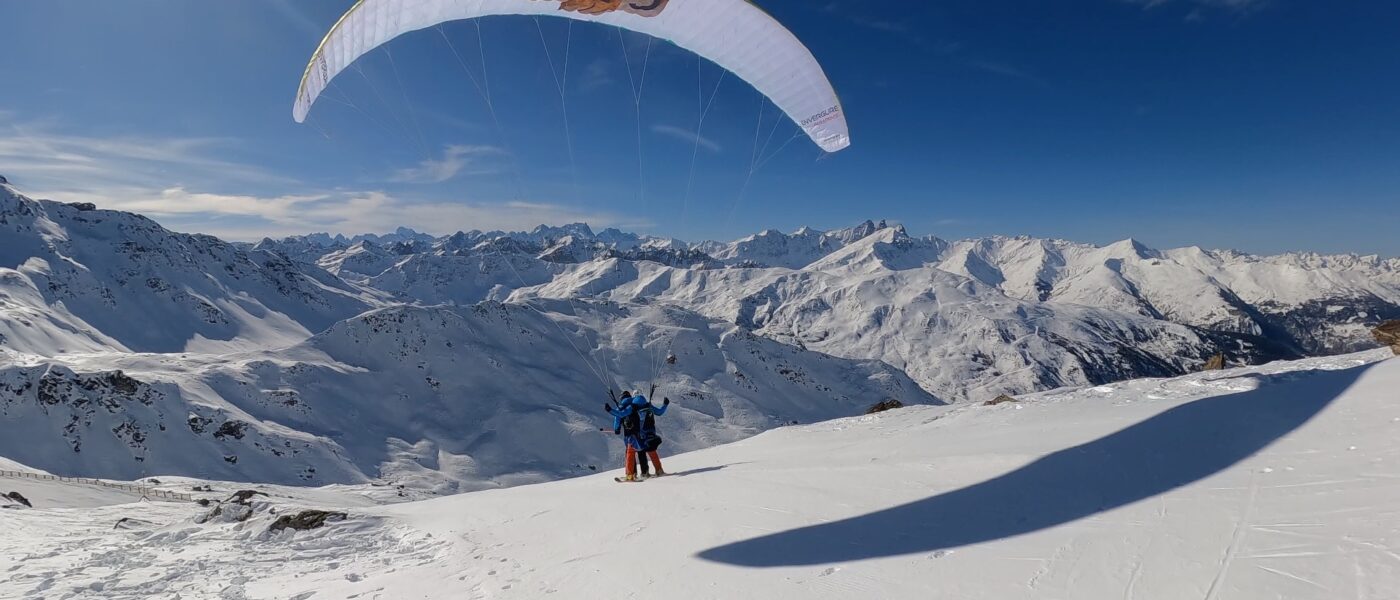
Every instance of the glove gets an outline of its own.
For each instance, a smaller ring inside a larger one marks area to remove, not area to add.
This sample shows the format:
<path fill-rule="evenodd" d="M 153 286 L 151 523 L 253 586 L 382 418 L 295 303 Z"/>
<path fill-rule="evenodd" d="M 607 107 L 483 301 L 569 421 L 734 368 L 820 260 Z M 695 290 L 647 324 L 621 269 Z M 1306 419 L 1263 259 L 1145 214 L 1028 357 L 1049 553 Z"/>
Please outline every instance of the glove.
<path fill-rule="evenodd" d="M 605 403 L 604 406 L 606 412 L 612 413 L 614 409 L 610 403 Z"/>
<path fill-rule="evenodd" d="M 621 430 L 619 429 L 615 429 L 614 432 L 615 435 L 619 435 L 621 434 Z"/>
<path fill-rule="evenodd" d="M 663 406 L 668 406 L 672 402 L 667 398 L 663 398 Z"/>

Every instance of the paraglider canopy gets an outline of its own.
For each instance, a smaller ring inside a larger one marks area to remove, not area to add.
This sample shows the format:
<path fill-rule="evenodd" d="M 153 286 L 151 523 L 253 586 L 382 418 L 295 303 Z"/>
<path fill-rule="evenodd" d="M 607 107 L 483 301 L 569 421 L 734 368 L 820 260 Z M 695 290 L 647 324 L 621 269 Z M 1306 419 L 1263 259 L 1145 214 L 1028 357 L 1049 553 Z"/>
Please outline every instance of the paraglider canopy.
<path fill-rule="evenodd" d="M 851 144 L 842 106 L 823 70 L 809 50 L 781 24 L 747 0 L 360 0 L 335 24 L 313 56 L 303 77 L 293 112 L 296 122 L 303 122 L 319 96 L 336 76 L 365 54 L 403 34 L 454 21 L 500 15 L 545 15 L 605 24 L 664 39 L 709 60 L 746 81 L 774 103 L 826 152 L 838 152 Z"/>

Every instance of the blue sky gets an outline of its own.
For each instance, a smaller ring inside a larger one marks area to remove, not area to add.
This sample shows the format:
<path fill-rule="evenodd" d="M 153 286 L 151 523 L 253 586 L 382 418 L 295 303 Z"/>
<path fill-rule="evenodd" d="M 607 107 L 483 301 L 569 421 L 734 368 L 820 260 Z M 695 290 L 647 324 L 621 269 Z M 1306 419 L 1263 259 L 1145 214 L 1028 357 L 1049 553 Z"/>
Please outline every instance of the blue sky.
<path fill-rule="evenodd" d="M 0 3 L 6 50 L 0 57 L 0 172 L 34 195 L 146 212 L 172 228 L 244 239 L 317 230 L 353 233 L 406 225 L 436 233 L 467 229 L 518 228 L 577 220 L 684 238 L 731 238 L 767 228 L 842 227 L 867 218 L 895 220 L 917 233 L 952 238 L 1023 234 L 1104 243 L 1131 236 L 1158 247 L 1197 245 L 1263 252 L 1306 250 L 1400 255 L 1400 6 L 1392 2 L 1277 0 L 976 0 L 888 3 L 849 0 L 770 0 L 760 3 L 808 44 L 843 97 L 852 130 L 853 148 L 825 159 L 805 137 L 785 145 L 795 128 L 738 79 L 722 80 L 703 131 L 692 184 L 699 83 L 715 90 L 719 69 L 665 43 L 652 45 L 638 119 L 627 69 L 639 77 L 649 40 L 600 26 L 578 25 L 570 34 L 564 20 L 499 18 L 474 23 L 456 23 L 401 38 L 338 79 L 332 102 L 318 102 L 309 125 L 295 125 L 289 111 L 305 61 L 351 0 L 240 0 L 236 2 L 49 0 Z M 457 56 L 479 77 L 483 51 L 500 129 Z M 565 72 L 573 161 L 546 44 L 556 72 Z M 768 143 L 762 168 L 749 178 L 756 129 Z M 639 125 L 644 168 L 637 169 Z"/>

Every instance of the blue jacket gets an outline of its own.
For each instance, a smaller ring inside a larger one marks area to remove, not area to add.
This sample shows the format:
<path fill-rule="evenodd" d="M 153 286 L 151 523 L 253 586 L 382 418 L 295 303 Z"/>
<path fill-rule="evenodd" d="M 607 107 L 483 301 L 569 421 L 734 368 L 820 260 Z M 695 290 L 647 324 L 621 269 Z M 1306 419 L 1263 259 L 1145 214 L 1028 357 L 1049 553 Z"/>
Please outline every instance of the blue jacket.
<path fill-rule="evenodd" d="M 670 405 L 664 405 L 659 407 L 654 405 L 643 395 L 632 396 L 631 403 L 635 408 L 640 408 L 646 406 L 650 406 L 656 416 L 663 416 L 669 406 Z"/>
<path fill-rule="evenodd" d="M 613 431 L 620 431 L 623 419 L 632 414 L 633 410 L 631 406 L 631 397 L 621 401 L 617 409 L 609 409 L 609 413 L 614 417 L 614 422 Z"/>
<path fill-rule="evenodd" d="M 609 411 L 614 418 L 614 431 L 620 431 L 623 425 L 623 421 L 638 411 L 649 407 L 653 415 L 659 416 L 664 415 L 668 406 L 664 405 L 660 407 L 652 405 L 645 396 L 639 395 L 621 401 L 619 407 Z M 654 426 L 649 428 L 642 420 L 640 436 L 627 435 L 627 442 L 635 447 L 640 447 L 644 438 L 655 434 Z"/>

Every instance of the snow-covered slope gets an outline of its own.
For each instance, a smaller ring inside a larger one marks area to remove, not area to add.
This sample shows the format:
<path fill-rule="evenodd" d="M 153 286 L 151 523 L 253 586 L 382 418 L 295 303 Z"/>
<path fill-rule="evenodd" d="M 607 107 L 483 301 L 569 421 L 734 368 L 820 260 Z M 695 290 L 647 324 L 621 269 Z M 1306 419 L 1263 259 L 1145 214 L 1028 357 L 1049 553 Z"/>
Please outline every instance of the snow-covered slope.
<path fill-rule="evenodd" d="M 6 355 L 18 353 L 45 356 L 98 350 L 168 352 L 270 347 L 295 343 L 336 322 L 372 307 L 370 295 L 325 272 L 290 260 L 275 252 L 245 251 L 210 236 L 175 234 L 138 215 L 26 198 L 7 185 L 0 185 L 0 332 Z"/>
<path fill-rule="evenodd" d="M 469 232 L 441 238 L 428 248 L 401 247 L 398 251 L 439 255 L 468 250 L 490 241 L 497 251 L 514 254 L 529 272 L 533 261 L 564 265 L 620 259 L 630 262 L 653 262 L 697 271 L 726 268 L 825 272 L 859 266 L 860 273 L 933 269 L 961 275 L 1025 302 L 1083 305 L 1226 334 L 1260 338 L 1270 347 L 1269 357 L 1347 352 L 1372 347 L 1365 329 L 1387 319 L 1400 318 L 1400 259 L 1385 260 L 1375 256 L 1295 254 L 1267 257 L 1192 248 L 1158 251 L 1131 239 L 1102 247 L 1059 240 L 998 237 L 950 242 L 933 237 L 913 238 L 900 226 L 868 221 L 854 227 L 827 232 L 804 228 L 790 234 L 771 230 L 729 243 L 706 242 L 690 245 L 675 240 L 643 237 L 610 230 L 597 235 L 582 223 L 555 229 L 542 226 L 531 232 Z M 437 303 L 457 294 L 453 286 L 404 291 L 394 273 L 396 261 L 388 258 L 373 263 L 369 276 L 383 274 L 389 291 Z M 497 276 L 503 283 L 496 298 L 516 287 L 539 285 L 529 278 Z M 345 250 L 339 247 L 323 256 L 323 265 L 345 276 L 339 265 Z M 572 269 L 554 271 L 558 287 L 569 288 Z M 293 253 L 307 244 L 302 238 L 290 238 Z M 459 304 L 479 299 L 475 288 L 469 297 L 451 299 Z"/>
<path fill-rule="evenodd" d="M 841 357 L 882 360 L 900 368 L 933 393 L 954 400 L 988 400 L 1004 393 L 1014 394 L 1069 385 L 1095 384 L 1143 376 L 1168 376 L 1193 370 L 1218 351 L 1239 362 L 1257 362 L 1285 354 L 1261 339 L 1208 332 L 1150 317 L 1069 303 L 1044 303 L 1012 298 L 990 285 L 907 259 L 934 251 L 924 242 L 910 239 L 898 228 L 884 228 L 857 240 L 800 270 L 769 268 L 695 270 L 675 269 L 649 263 L 591 263 L 540 287 L 518 291 L 515 298 L 539 296 L 563 298 L 600 293 L 619 301 L 658 300 L 698 310 L 711 317 L 736 323 L 763 335 Z"/>
<path fill-rule="evenodd" d="M 1083 304 L 1143 315 L 1208 329 L 1264 336 L 1309 353 L 1333 353 L 1369 347 L 1365 327 L 1400 315 L 1400 259 L 1383 260 L 1371 257 L 1294 254 L 1262 258 L 1229 251 L 1211 252 L 1192 247 L 1159 252 L 1130 239 L 1104 248 L 1062 241 L 1025 238 L 994 238 L 953 243 L 937 260 L 938 268 L 972 277 L 1019 298 Z"/>
<path fill-rule="evenodd" d="M 0 437 L 0 454 L 57 474 L 129 479 L 154 474 L 296 484 L 376 481 L 447 493 L 546 480 L 587 473 L 616 459 L 621 449 L 610 434 L 611 418 L 601 411 L 610 387 L 651 390 L 676 402 L 667 416 L 667 451 L 693 450 L 742 439 L 775 426 L 855 414 L 888 398 L 909 404 L 938 403 L 898 370 L 880 362 L 843 360 L 789 346 L 674 307 L 546 301 L 530 305 L 485 303 L 469 307 L 393 307 L 370 312 L 340 323 L 289 349 L 214 355 L 109 354 L 63 358 L 0 369 L 0 423 L 9 434 Z"/>
<path fill-rule="evenodd" d="M 595 435 L 598 401 L 608 389 L 660 380 L 673 343 L 688 349 L 661 388 L 703 415 L 677 419 L 675 446 L 690 450 L 737 439 L 783 423 L 847 415 L 892 395 L 908 402 L 983 401 L 998 395 L 1191 372 L 1218 351 L 1236 365 L 1375 344 L 1360 330 L 1395 310 L 1397 261 L 1302 255 L 1268 258 L 1187 250 L 1160 252 L 1130 241 L 1103 248 L 1026 238 L 954 242 L 912 237 L 900 226 L 870 222 L 839 231 L 769 232 L 733 243 L 693 245 L 576 224 L 521 232 L 463 232 L 437 239 L 405 229 L 385 236 L 305 236 L 247 246 L 170 232 L 139 215 L 26 199 L 6 185 L 0 190 L 0 424 L 21 432 L 0 438 L 0 448 L 66 474 L 133 477 L 156 472 L 289 483 L 361 481 L 381 477 L 445 492 L 574 475 L 614 453 Z M 545 446 L 515 432 L 517 424 L 552 432 Z"/>
<path fill-rule="evenodd" d="M 761 334 L 847 358 L 884 360 L 906 370 L 929 391 L 954 400 L 1188 372 L 1219 352 L 1236 365 L 1374 347 L 1366 328 L 1400 313 L 1400 261 L 1365 257 L 1294 255 L 1266 258 L 1194 249 L 1157 251 L 1131 239 L 1104 247 L 1030 238 L 994 238 L 955 242 L 910 236 L 901 226 L 869 222 L 828 233 L 805 228 L 791 234 L 769 231 L 731 243 L 704 242 L 689 248 L 676 241 L 596 234 L 583 225 L 507 234 L 474 232 L 451 235 L 407 259 L 383 250 L 359 276 L 339 266 L 351 250 L 328 253 L 321 263 L 334 271 L 412 302 L 468 304 L 485 299 L 604 297 L 627 302 L 661 300 L 749 328 Z"/>
<path fill-rule="evenodd" d="M 664 459 L 672 477 L 630 485 L 614 484 L 610 474 L 375 508 L 356 490 L 313 490 L 265 487 L 246 522 L 201 521 L 208 507 L 137 502 L 78 511 L 47 507 L 1 511 L 9 552 L 0 553 L 0 596 L 139 598 L 541 598 L 956 598 L 970 600 L 1081 598 L 1292 600 L 1390 597 L 1400 586 L 1400 515 L 1394 507 L 1400 483 L 1385 467 L 1400 460 L 1400 419 L 1392 393 L 1400 384 L 1400 362 L 1377 352 L 1180 377 L 1057 391 L 994 406 L 917 407 L 772 431 L 742 442 Z M 345 510 L 349 519 L 310 532 L 268 532 L 274 518 L 305 508 Z M 233 488 L 218 484 L 210 498 L 225 499 Z M 188 493 L 190 481 L 163 484 Z"/>

